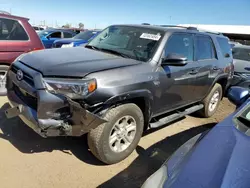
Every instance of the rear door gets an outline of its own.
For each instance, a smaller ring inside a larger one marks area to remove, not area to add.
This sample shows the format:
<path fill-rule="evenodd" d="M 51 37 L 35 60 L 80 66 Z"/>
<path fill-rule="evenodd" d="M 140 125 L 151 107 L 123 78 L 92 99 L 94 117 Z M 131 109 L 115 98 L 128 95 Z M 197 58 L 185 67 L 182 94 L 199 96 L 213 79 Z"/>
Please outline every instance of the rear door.
<path fill-rule="evenodd" d="M 219 64 L 218 58 L 212 38 L 210 36 L 206 35 L 197 34 L 196 36 L 195 34 L 195 60 L 198 64 L 198 72 L 196 75 L 196 82 L 195 86 L 194 99 L 197 100 L 203 99 L 207 94 L 208 93 L 215 76 L 213 75 L 217 75 L 220 70 L 218 66 Z"/>
<path fill-rule="evenodd" d="M 25 52 L 29 51 L 30 45 L 30 39 L 27 33 L 23 27 L 20 21 L 13 19 L 1 18 L 0 16 L 0 62 L 6 63 L 10 63 L 17 57 L 21 54 Z"/>

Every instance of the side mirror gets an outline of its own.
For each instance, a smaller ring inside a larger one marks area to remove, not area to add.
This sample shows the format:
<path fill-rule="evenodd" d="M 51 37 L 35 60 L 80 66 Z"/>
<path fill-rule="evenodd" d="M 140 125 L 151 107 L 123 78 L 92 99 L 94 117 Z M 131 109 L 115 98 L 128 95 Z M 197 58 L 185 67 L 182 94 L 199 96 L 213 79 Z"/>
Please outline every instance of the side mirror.
<path fill-rule="evenodd" d="M 185 66 L 187 63 L 187 58 L 179 54 L 172 53 L 168 54 L 164 59 L 163 57 L 162 64 L 163 65 L 179 66 Z"/>
<path fill-rule="evenodd" d="M 249 90 L 238 86 L 234 86 L 230 88 L 228 92 L 228 97 L 229 101 L 236 105 L 237 107 L 241 105 L 247 100 L 250 95 Z"/>

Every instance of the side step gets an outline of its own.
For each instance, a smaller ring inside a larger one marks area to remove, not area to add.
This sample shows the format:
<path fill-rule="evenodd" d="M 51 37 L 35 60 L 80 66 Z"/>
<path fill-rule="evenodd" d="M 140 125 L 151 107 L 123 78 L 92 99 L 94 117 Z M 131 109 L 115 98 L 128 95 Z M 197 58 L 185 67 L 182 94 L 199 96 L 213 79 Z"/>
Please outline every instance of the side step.
<path fill-rule="evenodd" d="M 203 108 L 205 106 L 202 104 L 198 104 L 200 105 L 197 105 L 187 108 L 183 111 L 176 112 L 170 115 L 160 119 L 156 122 L 152 123 L 150 123 L 150 127 L 153 128 L 157 128 L 171 122 L 176 120 L 187 115 L 197 111 Z"/>

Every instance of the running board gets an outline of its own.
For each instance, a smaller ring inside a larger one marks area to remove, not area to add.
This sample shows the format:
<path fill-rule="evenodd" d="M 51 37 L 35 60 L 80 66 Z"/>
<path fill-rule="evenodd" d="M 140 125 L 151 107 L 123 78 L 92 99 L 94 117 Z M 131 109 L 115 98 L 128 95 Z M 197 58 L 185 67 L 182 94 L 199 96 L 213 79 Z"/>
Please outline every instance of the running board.
<path fill-rule="evenodd" d="M 202 104 L 198 104 L 200 105 L 196 105 L 186 109 L 183 111 L 176 112 L 172 114 L 160 119 L 156 122 L 152 123 L 150 123 L 150 128 L 157 128 L 171 122 L 176 120 L 180 118 L 185 116 L 186 115 L 193 113 L 203 108 L 205 106 Z"/>

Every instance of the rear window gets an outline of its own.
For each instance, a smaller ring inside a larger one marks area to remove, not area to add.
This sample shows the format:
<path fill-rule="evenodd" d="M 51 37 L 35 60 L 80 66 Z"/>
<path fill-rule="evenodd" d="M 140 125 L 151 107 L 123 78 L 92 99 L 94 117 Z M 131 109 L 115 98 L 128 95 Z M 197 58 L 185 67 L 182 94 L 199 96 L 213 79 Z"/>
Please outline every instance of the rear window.
<path fill-rule="evenodd" d="M 226 57 L 226 54 L 229 54 L 230 56 L 231 52 L 231 45 L 229 44 L 229 40 L 226 38 L 217 37 L 217 40 L 219 44 L 223 57 Z"/>
<path fill-rule="evenodd" d="M 239 48 L 235 47 L 234 49 L 233 47 L 233 58 L 235 59 L 247 61 L 250 61 L 250 47 L 249 49 L 247 48 Z"/>
<path fill-rule="evenodd" d="M 29 38 L 27 34 L 21 24 L 16 20 L 7 19 L 3 18 L 0 18 L 0 40 L 8 40 L 12 41 L 14 40 L 21 41 L 25 41 L 29 40 Z"/>
<path fill-rule="evenodd" d="M 210 37 L 206 36 L 201 36 L 199 35 L 195 37 L 195 46 L 196 46 L 195 50 L 195 54 L 196 60 L 205 60 L 216 59 L 217 57 L 215 51 L 213 42 Z"/>

